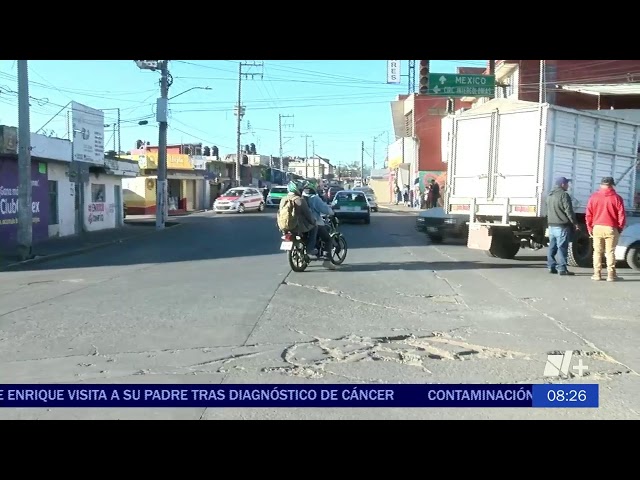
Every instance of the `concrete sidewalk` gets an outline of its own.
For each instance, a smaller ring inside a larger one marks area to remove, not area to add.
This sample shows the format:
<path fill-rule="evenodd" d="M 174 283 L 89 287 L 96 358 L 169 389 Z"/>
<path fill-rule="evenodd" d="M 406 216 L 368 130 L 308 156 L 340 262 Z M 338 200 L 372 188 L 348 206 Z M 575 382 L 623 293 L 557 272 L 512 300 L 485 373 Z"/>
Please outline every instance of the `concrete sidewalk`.
<path fill-rule="evenodd" d="M 385 213 L 392 213 L 412 215 L 418 215 L 422 210 L 417 209 L 403 205 L 399 204 L 398 205 L 392 204 L 379 204 L 379 211 Z"/>
<path fill-rule="evenodd" d="M 37 263 L 54 259 L 78 254 L 124 241 L 130 239 L 152 234 L 157 232 L 154 221 L 139 220 L 125 221 L 126 225 L 122 227 L 92 232 L 86 232 L 82 234 L 63 237 L 50 238 L 33 246 L 34 259 L 21 261 L 17 251 L 0 251 L 0 271 L 7 271 L 17 269 L 23 265 Z M 167 222 L 167 227 L 177 226 L 177 222 Z"/>

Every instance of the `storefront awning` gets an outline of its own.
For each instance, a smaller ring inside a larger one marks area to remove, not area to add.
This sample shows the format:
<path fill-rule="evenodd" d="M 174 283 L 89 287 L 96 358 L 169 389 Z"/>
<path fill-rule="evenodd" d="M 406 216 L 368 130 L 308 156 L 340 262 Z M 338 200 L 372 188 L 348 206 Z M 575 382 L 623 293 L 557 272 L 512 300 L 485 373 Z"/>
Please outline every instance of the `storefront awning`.
<path fill-rule="evenodd" d="M 563 90 L 592 95 L 622 96 L 623 95 L 636 95 L 640 96 L 640 83 L 619 83 L 617 84 L 582 84 L 560 85 L 559 87 Z"/>

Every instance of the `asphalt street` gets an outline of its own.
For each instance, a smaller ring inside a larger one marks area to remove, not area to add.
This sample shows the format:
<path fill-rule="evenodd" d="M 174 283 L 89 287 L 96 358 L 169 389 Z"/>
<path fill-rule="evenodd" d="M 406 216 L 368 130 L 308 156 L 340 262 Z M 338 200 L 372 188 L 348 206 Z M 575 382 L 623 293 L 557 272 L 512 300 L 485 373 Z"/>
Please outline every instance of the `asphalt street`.
<path fill-rule="evenodd" d="M 587 376 L 563 381 L 600 384 L 600 409 L 245 409 L 0 409 L 0 419 L 597 419 L 640 419 L 640 322 L 639 307 L 640 273 L 621 269 L 622 283 L 591 282 L 591 271 L 575 269 L 576 277 L 550 276 L 544 265 L 544 251 L 523 252 L 513 261 L 493 259 L 462 244 L 430 245 L 425 235 L 414 231 L 414 216 L 389 213 L 373 214 L 371 224 L 341 225 L 350 247 L 346 263 L 334 272 L 314 263 L 305 273 L 291 273 L 285 255 L 278 250 L 280 241 L 273 212 L 238 215 L 201 214 L 182 219 L 178 227 L 83 254 L 0 274 L 0 383 L 227 383 L 544 383 L 543 371 L 548 353 L 575 350 L 588 367 Z"/>

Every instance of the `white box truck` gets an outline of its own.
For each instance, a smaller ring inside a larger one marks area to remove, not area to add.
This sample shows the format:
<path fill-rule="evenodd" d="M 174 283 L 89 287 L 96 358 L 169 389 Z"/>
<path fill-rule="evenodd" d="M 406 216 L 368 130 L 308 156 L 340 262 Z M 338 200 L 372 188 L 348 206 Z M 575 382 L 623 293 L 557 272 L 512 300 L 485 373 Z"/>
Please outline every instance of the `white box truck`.
<path fill-rule="evenodd" d="M 616 189 L 630 210 L 634 207 L 640 124 L 591 111 L 574 110 L 551 105 L 505 99 L 494 99 L 478 107 L 454 115 L 448 142 L 448 165 L 447 184 L 444 192 L 446 214 L 469 214 L 468 247 L 483 250 L 493 257 L 509 259 L 514 257 L 521 248 L 542 248 L 548 245 L 545 198 L 553 187 L 555 178 L 562 176 L 571 180 L 569 190 L 578 219 L 583 223 L 588 199 L 598 188 L 602 177 L 612 176 L 616 181 Z M 569 248 L 569 265 L 587 267 L 592 265 L 592 244 L 585 227 L 574 235 Z M 629 211 L 629 223 L 639 220 Z"/>

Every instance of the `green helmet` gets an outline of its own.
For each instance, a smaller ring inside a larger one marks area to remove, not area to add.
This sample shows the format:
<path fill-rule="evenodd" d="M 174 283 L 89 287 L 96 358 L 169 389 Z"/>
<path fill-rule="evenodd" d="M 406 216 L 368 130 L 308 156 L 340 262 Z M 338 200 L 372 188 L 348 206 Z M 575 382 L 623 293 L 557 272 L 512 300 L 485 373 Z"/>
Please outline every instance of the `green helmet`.
<path fill-rule="evenodd" d="M 314 181 L 307 181 L 305 187 L 305 189 L 313 190 L 314 192 L 317 191 L 317 183 Z"/>
<path fill-rule="evenodd" d="M 295 181 L 291 180 L 287 185 L 287 191 L 290 193 L 295 193 L 300 194 L 302 189 L 300 185 Z"/>

